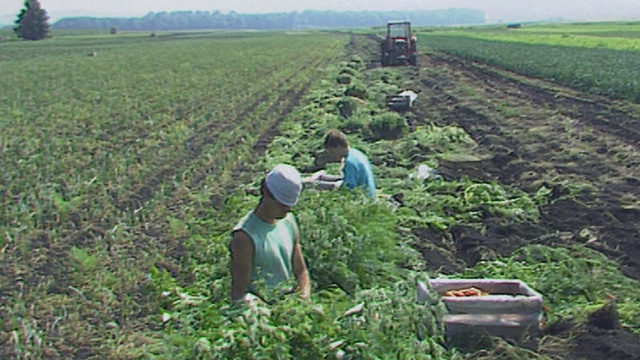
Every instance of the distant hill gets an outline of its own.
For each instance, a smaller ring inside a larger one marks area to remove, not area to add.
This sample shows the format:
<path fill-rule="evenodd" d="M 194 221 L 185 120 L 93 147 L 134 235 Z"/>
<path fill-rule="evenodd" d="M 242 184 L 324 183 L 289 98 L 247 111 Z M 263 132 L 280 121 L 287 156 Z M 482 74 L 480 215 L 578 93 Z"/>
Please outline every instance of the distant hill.
<path fill-rule="evenodd" d="M 416 26 L 472 25 L 486 23 L 484 11 L 469 9 L 448 9 L 444 10 L 394 12 L 364 11 L 351 11 L 347 12 L 329 11 L 310 11 L 283 13 L 257 14 L 243 14 L 232 12 L 225 14 L 218 11 L 211 12 L 205 11 L 152 12 L 142 17 L 117 18 L 84 17 L 63 18 L 52 25 L 54 29 L 108 29 L 115 26 L 120 30 L 186 30 L 209 29 L 247 29 L 270 30 L 322 28 L 341 28 L 372 27 L 384 25 L 388 20 L 409 20 Z"/>

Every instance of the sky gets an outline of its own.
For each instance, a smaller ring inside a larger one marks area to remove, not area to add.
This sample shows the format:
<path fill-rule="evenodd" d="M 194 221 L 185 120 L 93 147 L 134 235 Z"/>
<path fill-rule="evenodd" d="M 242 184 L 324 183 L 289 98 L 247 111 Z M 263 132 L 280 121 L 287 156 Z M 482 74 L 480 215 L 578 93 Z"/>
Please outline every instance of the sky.
<path fill-rule="evenodd" d="M 394 10 L 406 11 L 415 10 L 427 10 L 453 8 L 467 8 L 483 10 L 489 22 L 497 22 L 528 21 L 561 18 L 568 20 L 586 20 L 590 21 L 609 20 L 640 20 L 640 0 L 386 0 L 232 0 L 116 0 L 40 0 L 41 5 L 49 14 L 53 23 L 63 17 L 76 16 L 143 16 L 149 12 L 172 11 L 220 10 L 224 13 L 235 11 L 239 13 L 261 13 L 312 10 L 335 10 L 342 11 L 379 10 L 383 11 Z M 0 0 L 0 23 L 11 23 L 23 6 L 24 0 Z"/>

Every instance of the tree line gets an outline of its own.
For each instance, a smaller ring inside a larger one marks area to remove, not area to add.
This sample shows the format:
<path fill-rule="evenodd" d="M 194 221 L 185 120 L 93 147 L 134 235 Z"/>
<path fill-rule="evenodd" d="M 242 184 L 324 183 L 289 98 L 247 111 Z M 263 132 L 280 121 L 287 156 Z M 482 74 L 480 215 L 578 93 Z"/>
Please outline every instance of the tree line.
<path fill-rule="evenodd" d="M 448 9 L 440 10 L 402 12 L 398 11 L 350 11 L 346 12 L 330 11 L 317 11 L 311 10 L 300 12 L 260 14 L 243 14 L 232 12 L 224 14 L 219 11 L 197 11 L 151 12 L 141 18 L 106 18 L 84 17 L 65 18 L 60 20 L 53 25 L 53 29 L 93 29 L 146 30 L 158 31 L 163 30 L 236 29 L 281 30 L 319 28 L 340 28 L 373 27 L 384 25 L 388 20 L 410 20 L 414 26 L 468 25 L 485 23 L 486 19 L 483 11 L 468 9 Z"/>

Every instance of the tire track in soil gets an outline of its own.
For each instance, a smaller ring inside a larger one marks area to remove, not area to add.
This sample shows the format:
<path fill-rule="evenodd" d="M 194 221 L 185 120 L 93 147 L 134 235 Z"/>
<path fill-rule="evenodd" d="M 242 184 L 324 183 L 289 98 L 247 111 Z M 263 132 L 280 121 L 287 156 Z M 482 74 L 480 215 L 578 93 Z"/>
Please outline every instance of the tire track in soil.
<path fill-rule="evenodd" d="M 624 111 L 617 109 L 618 105 L 613 100 L 603 97 L 571 91 L 573 95 L 554 92 L 520 80 L 501 75 L 504 71 L 464 61 L 458 58 L 441 55 L 434 55 L 430 58 L 437 64 L 448 64 L 452 67 L 469 73 L 472 78 L 489 83 L 496 83 L 506 85 L 518 90 L 509 93 L 521 99 L 541 107 L 556 109 L 565 116 L 580 119 L 587 122 L 593 127 L 620 137 L 631 144 L 640 144 L 640 121 Z M 517 76 L 522 79 L 527 78 Z"/>
<path fill-rule="evenodd" d="M 497 71 L 479 69 L 453 57 L 421 58 L 423 66 L 446 68 L 435 76 L 423 77 L 420 82 L 424 94 L 431 97 L 426 104 L 420 106 L 417 112 L 433 112 L 434 108 L 442 115 L 438 122 L 462 126 L 482 148 L 494 156 L 484 169 L 493 178 L 534 192 L 532 185 L 539 183 L 545 172 L 553 172 L 568 179 L 572 177 L 592 184 L 596 190 L 594 198 L 561 201 L 542 208 L 542 225 L 536 229 L 528 226 L 518 231 L 514 241 L 506 241 L 500 225 L 488 223 L 501 241 L 496 242 L 469 231 L 461 231 L 453 236 L 462 241 L 458 248 L 467 248 L 460 256 L 474 259 L 469 253 L 479 246 L 487 246 L 504 255 L 542 235 L 558 231 L 571 234 L 569 242 L 585 244 L 586 240 L 580 234 L 581 229 L 597 230 L 599 239 L 587 245 L 620 262 L 623 273 L 640 280 L 639 250 L 636 245 L 640 240 L 637 229 L 640 224 L 640 211 L 622 207 L 618 199 L 624 196 L 632 196 L 638 200 L 638 172 L 629 171 L 629 166 L 613 164 L 605 152 L 614 142 L 639 152 L 638 138 L 632 127 L 627 131 L 621 124 L 638 124 L 632 115 L 618 109 L 610 100 L 585 100 L 557 94 L 537 86 L 499 75 Z M 478 92 L 492 94 L 508 103 L 555 112 L 582 126 L 594 129 L 594 137 L 591 142 L 604 154 L 582 154 L 572 163 L 562 163 L 556 155 L 571 146 L 571 142 L 559 135 L 558 126 L 545 117 L 548 113 L 531 111 L 515 120 L 509 120 L 475 97 L 463 97 L 454 90 L 461 81 Z M 556 131 L 537 152 L 528 152 L 534 141 L 526 137 L 527 130 L 537 126 L 546 126 Z M 556 196 L 562 195 L 568 190 L 559 184 L 550 184 Z M 567 242 L 567 236 L 550 238 L 546 241 Z M 555 168 L 540 166 L 554 161 Z M 469 247 L 466 241 L 476 245 Z M 590 95 L 580 94 L 588 99 Z M 630 176 L 617 176 L 626 173 Z"/>

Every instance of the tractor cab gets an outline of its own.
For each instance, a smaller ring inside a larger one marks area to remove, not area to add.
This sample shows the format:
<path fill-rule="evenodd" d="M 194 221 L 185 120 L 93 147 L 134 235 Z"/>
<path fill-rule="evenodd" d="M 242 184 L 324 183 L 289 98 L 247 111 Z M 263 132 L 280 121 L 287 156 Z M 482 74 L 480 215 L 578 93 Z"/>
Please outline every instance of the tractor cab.
<path fill-rule="evenodd" d="M 402 64 L 407 64 L 416 65 L 417 61 L 416 59 L 417 37 L 412 33 L 410 21 L 390 21 L 387 25 L 387 34 L 381 45 L 381 61 L 383 66 L 390 66 Z"/>

